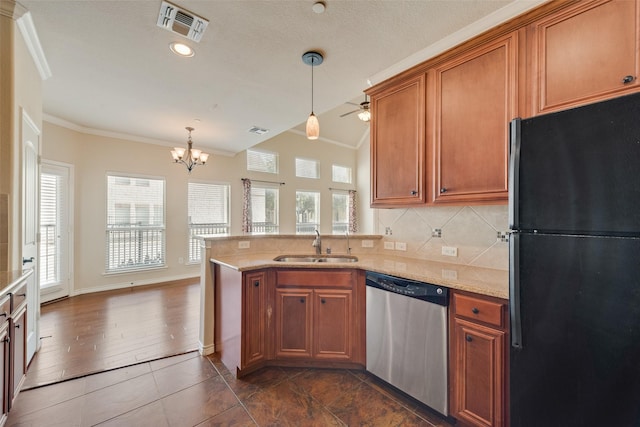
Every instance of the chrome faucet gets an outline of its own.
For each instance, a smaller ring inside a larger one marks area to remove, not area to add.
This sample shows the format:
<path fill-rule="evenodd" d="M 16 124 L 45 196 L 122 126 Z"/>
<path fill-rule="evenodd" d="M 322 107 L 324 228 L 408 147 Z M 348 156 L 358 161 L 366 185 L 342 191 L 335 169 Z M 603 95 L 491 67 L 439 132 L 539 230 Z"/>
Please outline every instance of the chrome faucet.
<path fill-rule="evenodd" d="M 317 229 L 316 228 L 315 232 L 317 235 L 312 244 L 312 246 L 316 248 L 316 254 L 320 255 L 321 254 L 322 254 L 321 242 L 321 238 L 319 233 Z"/>
<path fill-rule="evenodd" d="M 349 241 L 349 234 L 347 230 L 346 234 L 347 244 L 347 254 L 351 255 L 351 249 Z"/>

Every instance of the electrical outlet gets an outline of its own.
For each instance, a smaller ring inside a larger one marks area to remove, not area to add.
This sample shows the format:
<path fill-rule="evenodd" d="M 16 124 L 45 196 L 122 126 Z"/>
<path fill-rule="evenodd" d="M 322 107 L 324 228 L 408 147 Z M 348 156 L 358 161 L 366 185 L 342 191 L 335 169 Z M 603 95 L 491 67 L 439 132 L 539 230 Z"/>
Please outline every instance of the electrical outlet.
<path fill-rule="evenodd" d="M 447 279 L 453 280 L 457 280 L 457 271 L 455 270 L 446 269 L 442 269 L 442 278 Z"/>
<path fill-rule="evenodd" d="M 373 248 L 373 241 L 371 240 L 362 240 L 361 243 L 361 247 L 366 248 Z"/>
<path fill-rule="evenodd" d="M 454 257 L 457 257 L 457 247 L 442 246 L 442 255 Z"/>
<path fill-rule="evenodd" d="M 407 249 L 406 243 L 404 242 L 395 242 L 395 249 L 401 251 L 406 251 Z"/>
<path fill-rule="evenodd" d="M 249 249 L 250 247 L 250 241 L 239 241 L 238 244 L 238 248 L 241 249 Z"/>
<path fill-rule="evenodd" d="M 385 235 L 392 235 L 392 231 L 391 227 L 385 227 Z"/>
<path fill-rule="evenodd" d="M 384 242 L 384 249 L 393 250 L 394 248 L 394 242 Z"/>

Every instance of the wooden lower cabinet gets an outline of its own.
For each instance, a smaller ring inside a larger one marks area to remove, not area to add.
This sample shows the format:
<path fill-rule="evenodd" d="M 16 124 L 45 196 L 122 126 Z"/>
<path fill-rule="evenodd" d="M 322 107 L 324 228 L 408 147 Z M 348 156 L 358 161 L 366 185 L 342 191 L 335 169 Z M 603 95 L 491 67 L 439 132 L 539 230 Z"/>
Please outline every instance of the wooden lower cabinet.
<path fill-rule="evenodd" d="M 358 323 L 353 321 L 357 307 L 354 303 L 354 291 L 356 287 L 357 272 L 351 270 L 345 271 L 301 270 L 291 271 L 277 271 L 275 307 L 276 315 L 276 358 L 292 358 L 331 361 L 350 361 L 352 357 Z"/>
<path fill-rule="evenodd" d="M 9 410 L 10 368 L 10 343 L 9 334 L 10 322 L 9 318 L 10 312 L 10 298 L 8 295 L 0 299 L 0 387 L 0 406 L 2 410 L 0 417 L 0 425 L 3 425 L 7 418 Z"/>
<path fill-rule="evenodd" d="M 502 427 L 507 425 L 507 388 L 506 373 L 508 353 L 507 301 L 455 292 L 453 296 L 450 311 L 450 413 L 462 426 Z"/>
<path fill-rule="evenodd" d="M 268 356 L 267 341 L 268 326 L 271 320 L 272 309 L 268 299 L 268 286 L 267 271 L 263 270 L 261 271 L 245 273 L 243 280 L 243 323 L 242 366 L 250 366 L 264 362 Z"/>
<path fill-rule="evenodd" d="M 312 358 L 312 321 L 313 291 L 302 289 L 276 289 L 276 303 L 275 307 L 276 313 L 276 358 L 290 357 L 303 358 Z"/>
<path fill-rule="evenodd" d="M 10 340 L 13 351 L 12 359 L 10 399 L 11 407 L 20 390 L 26 374 L 26 318 L 27 308 L 25 304 L 24 307 L 18 310 L 12 315 Z"/>
<path fill-rule="evenodd" d="M 213 270 L 215 285 L 214 301 L 215 309 L 214 321 L 215 345 L 223 363 L 239 378 L 266 365 L 307 366 L 340 366 L 353 368 L 364 366 L 365 348 L 364 314 L 365 310 L 364 273 L 354 269 L 268 269 L 242 272 L 214 263 Z"/>

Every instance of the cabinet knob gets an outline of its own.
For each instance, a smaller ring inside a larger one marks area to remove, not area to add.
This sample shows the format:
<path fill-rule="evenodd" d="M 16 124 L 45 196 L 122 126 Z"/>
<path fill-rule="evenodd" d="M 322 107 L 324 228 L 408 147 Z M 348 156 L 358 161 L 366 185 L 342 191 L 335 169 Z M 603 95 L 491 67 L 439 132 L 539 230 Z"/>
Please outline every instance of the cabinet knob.
<path fill-rule="evenodd" d="M 635 77 L 631 75 L 626 75 L 628 76 L 623 77 L 622 82 L 624 84 L 628 84 L 634 81 L 635 79 Z"/>
<path fill-rule="evenodd" d="M 7 317 L 7 313 L 5 312 L 4 312 L 0 314 L 0 316 L 5 317 Z"/>
<path fill-rule="evenodd" d="M 258 287 L 260 283 L 257 279 L 256 281 L 253 282 L 254 287 Z"/>
<path fill-rule="evenodd" d="M 6 338 L 2 340 L 2 342 L 9 343 L 10 343 L 10 337 L 7 336 Z"/>
<path fill-rule="evenodd" d="M 410 193 L 410 195 L 416 195 L 419 193 L 415 190 L 411 190 Z"/>
<path fill-rule="evenodd" d="M 321 300 L 322 305 L 323 304 L 327 303 L 326 302 L 326 301 L 323 297 Z"/>
<path fill-rule="evenodd" d="M 300 303 L 304 303 L 305 301 L 305 299 L 304 298 L 300 298 Z"/>
<path fill-rule="evenodd" d="M 21 328 L 20 327 L 20 324 L 16 324 L 15 327 L 17 329 Z"/>
<path fill-rule="evenodd" d="M 465 338 L 467 342 L 472 342 L 473 340 L 473 339 L 470 335 L 466 335 L 466 337 Z"/>
<path fill-rule="evenodd" d="M 447 192 L 447 188 L 443 187 L 440 189 L 440 193 L 445 193 Z"/>
<path fill-rule="evenodd" d="M 473 314 L 477 314 L 479 313 L 479 309 L 475 307 L 473 309 L 472 307 L 472 312 Z"/>

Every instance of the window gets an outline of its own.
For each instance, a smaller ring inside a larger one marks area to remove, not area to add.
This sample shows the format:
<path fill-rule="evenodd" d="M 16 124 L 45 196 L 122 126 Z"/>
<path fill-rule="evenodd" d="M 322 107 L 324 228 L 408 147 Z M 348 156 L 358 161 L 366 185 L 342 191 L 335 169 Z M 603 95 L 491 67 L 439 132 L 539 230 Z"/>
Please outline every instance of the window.
<path fill-rule="evenodd" d="M 332 165 L 332 181 L 336 182 L 347 183 L 352 183 L 352 177 L 351 168 L 337 165 Z"/>
<path fill-rule="evenodd" d="M 296 191 L 296 234 L 313 234 L 320 226 L 320 192 Z"/>
<path fill-rule="evenodd" d="M 201 250 L 199 240 L 194 236 L 205 234 L 229 234 L 230 226 L 229 215 L 230 185 L 226 184 L 215 184 L 188 182 L 188 215 L 189 237 L 189 263 L 201 262 Z"/>
<path fill-rule="evenodd" d="M 40 179 L 40 231 L 41 235 L 40 250 L 40 257 L 38 261 L 40 265 L 40 286 L 45 286 L 59 281 L 60 259 L 60 228 L 59 223 L 61 216 L 59 198 L 61 181 L 59 176 L 52 174 L 42 173 Z"/>
<path fill-rule="evenodd" d="M 305 178 L 320 179 L 320 166 L 319 162 L 315 160 L 296 158 L 295 161 L 296 172 L 296 176 Z"/>
<path fill-rule="evenodd" d="M 348 193 L 334 192 L 332 195 L 332 234 L 345 234 L 349 229 L 349 197 Z"/>
<path fill-rule="evenodd" d="M 257 185 L 253 184 L 251 188 L 251 212 L 252 226 L 251 230 L 253 234 L 278 234 L 279 230 L 279 188 L 275 187 Z"/>
<path fill-rule="evenodd" d="M 106 253 L 105 268 L 107 273 L 141 270 L 165 266 L 165 234 L 164 201 L 165 184 L 164 180 L 112 175 L 107 175 L 107 216 L 106 239 Z"/>
<path fill-rule="evenodd" d="M 246 150 L 247 160 L 247 170 L 277 174 L 278 172 L 278 154 L 273 152 L 250 150 Z"/>

